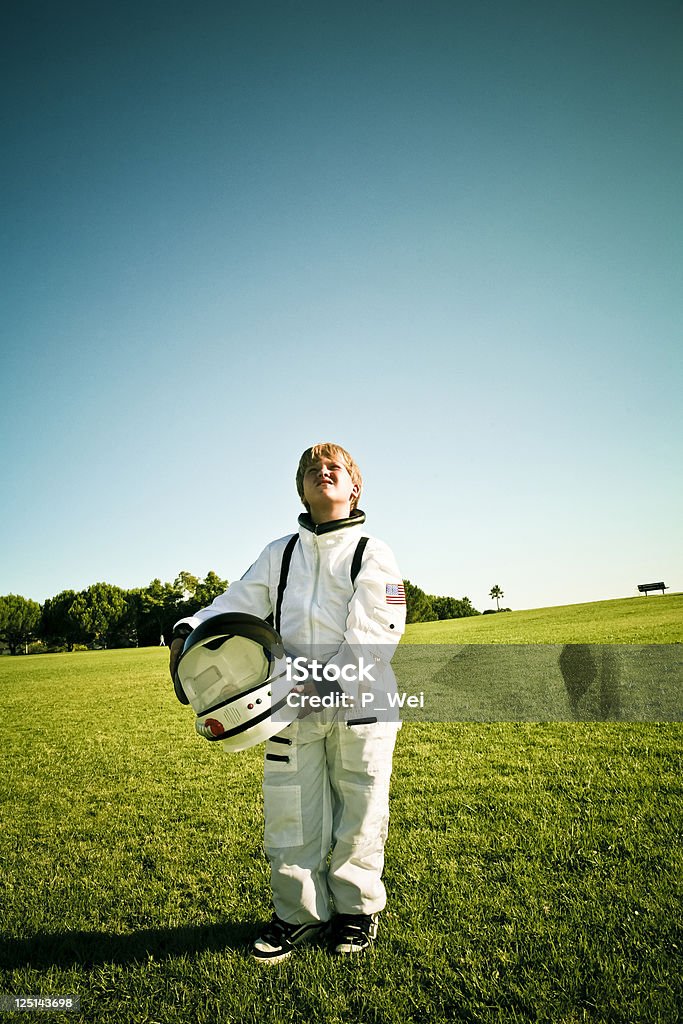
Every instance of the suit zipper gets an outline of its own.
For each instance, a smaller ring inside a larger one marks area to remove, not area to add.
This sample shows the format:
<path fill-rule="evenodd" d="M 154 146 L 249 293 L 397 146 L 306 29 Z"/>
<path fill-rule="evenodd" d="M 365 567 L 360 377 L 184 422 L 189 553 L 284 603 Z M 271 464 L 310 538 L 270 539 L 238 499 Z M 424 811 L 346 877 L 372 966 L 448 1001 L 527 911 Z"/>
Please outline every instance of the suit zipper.
<path fill-rule="evenodd" d="M 317 639 L 317 616 L 313 615 L 314 608 L 317 604 L 317 599 L 320 571 L 320 557 L 317 539 L 314 545 L 314 550 L 316 563 L 315 568 L 313 589 L 312 589 L 309 615 L 311 626 L 311 645 L 315 646 Z"/>

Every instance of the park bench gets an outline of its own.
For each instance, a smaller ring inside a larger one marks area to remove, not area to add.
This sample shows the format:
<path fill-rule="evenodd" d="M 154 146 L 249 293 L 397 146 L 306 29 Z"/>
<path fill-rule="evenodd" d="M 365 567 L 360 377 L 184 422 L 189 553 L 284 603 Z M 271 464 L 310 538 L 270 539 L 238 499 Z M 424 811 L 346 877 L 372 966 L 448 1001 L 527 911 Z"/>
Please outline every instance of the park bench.
<path fill-rule="evenodd" d="M 637 588 L 639 592 L 644 593 L 648 596 L 648 591 L 656 591 L 661 590 L 664 596 L 665 589 L 670 589 L 664 585 L 662 581 L 657 583 L 639 584 Z"/>

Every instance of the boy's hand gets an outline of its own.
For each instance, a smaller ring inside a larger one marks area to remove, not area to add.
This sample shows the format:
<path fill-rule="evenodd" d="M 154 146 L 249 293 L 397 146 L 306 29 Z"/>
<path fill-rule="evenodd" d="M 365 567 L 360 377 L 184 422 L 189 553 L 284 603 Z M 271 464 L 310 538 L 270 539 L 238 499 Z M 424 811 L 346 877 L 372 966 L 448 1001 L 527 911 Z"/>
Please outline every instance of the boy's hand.
<path fill-rule="evenodd" d="M 312 707 L 308 699 L 310 696 L 318 696 L 318 692 L 313 682 L 307 682 L 302 685 L 298 685 L 294 687 L 292 692 L 298 693 L 300 696 L 301 706 L 297 715 L 297 719 L 302 719 L 313 713 L 320 711 L 320 707 Z"/>
<path fill-rule="evenodd" d="M 184 638 L 177 638 L 172 641 L 170 648 L 169 663 L 169 669 L 172 681 L 175 681 L 175 672 L 178 661 L 184 645 Z"/>

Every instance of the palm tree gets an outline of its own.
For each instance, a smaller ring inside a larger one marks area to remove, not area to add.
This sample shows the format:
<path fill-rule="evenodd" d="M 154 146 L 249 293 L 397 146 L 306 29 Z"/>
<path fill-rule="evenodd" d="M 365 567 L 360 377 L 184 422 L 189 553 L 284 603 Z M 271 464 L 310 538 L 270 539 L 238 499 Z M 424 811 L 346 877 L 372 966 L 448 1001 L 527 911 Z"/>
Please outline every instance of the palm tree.
<path fill-rule="evenodd" d="M 496 584 L 490 591 L 490 597 L 495 599 L 497 604 L 497 609 L 499 612 L 499 599 L 503 598 L 504 594 L 500 586 Z"/>

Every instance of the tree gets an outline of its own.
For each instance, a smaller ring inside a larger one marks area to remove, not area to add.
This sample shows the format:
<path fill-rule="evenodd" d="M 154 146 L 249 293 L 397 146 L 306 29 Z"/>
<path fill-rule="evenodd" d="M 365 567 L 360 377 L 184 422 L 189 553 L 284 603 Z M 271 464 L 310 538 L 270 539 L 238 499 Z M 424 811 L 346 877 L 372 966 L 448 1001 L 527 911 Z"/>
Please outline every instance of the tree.
<path fill-rule="evenodd" d="M 199 581 L 197 577 L 182 569 L 174 581 L 174 586 L 183 600 L 188 601 L 195 596 Z"/>
<path fill-rule="evenodd" d="M 453 619 L 463 617 L 467 617 L 480 614 L 473 606 L 469 598 L 465 596 L 461 599 L 445 596 L 435 596 L 429 595 L 430 601 L 433 609 L 438 619 Z"/>
<path fill-rule="evenodd" d="M 68 614 L 76 627 L 80 629 L 88 641 L 105 647 L 116 646 L 122 638 L 128 610 L 125 592 L 121 588 L 105 583 L 96 583 L 76 595 Z"/>
<path fill-rule="evenodd" d="M 156 578 L 140 593 L 140 600 L 142 613 L 138 631 L 141 642 L 146 645 L 157 643 L 160 635 L 170 634 L 175 621 L 182 616 L 181 607 L 183 596 L 182 583 L 179 576 L 174 583 L 162 583 L 160 579 Z"/>
<path fill-rule="evenodd" d="M 80 627 L 77 622 L 69 613 L 76 596 L 76 592 L 72 590 L 66 590 L 52 598 L 46 600 L 42 606 L 39 633 L 40 637 L 49 644 L 60 646 L 66 646 L 67 650 L 72 651 L 76 643 L 81 642 L 84 638 Z"/>
<path fill-rule="evenodd" d="M 206 607 L 209 605 L 228 588 L 228 581 L 222 579 L 211 569 L 203 580 L 197 585 L 194 596 L 198 608 Z"/>
<path fill-rule="evenodd" d="M 197 611 L 211 604 L 213 600 L 227 589 L 228 581 L 220 578 L 212 569 L 202 581 L 185 572 L 181 572 L 176 579 L 174 586 L 183 586 L 182 598 L 177 608 L 177 614 L 174 621 L 180 618 L 191 616 Z"/>
<path fill-rule="evenodd" d="M 499 599 L 503 599 L 504 594 L 500 586 L 496 584 L 492 588 L 490 592 L 490 597 L 495 599 L 497 604 L 497 610 L 499 610 Z"/>
<path fill-rule="evenodd" d="M 21 645 L 25 645 L 35 636 L 40 620 L 40 606 L 37 602 L 19 595 L 10 594 L 0 598 L 0 639 L 6 643 L 10 650 L 11 655 L 16 655 Z"/>
<path fill-rule="evenodd" d="M 141 610 L 138 626 L 138 636 L 143 645 L 156 643 L 160 635 L 170 636 L 174 623 L 180 619 L 191 615 L 200 609 L 211 604 L 213 600 L 227 589 L 228 581 L 221 578 L 213 571 L 209 571 L 203 581 L 183 569 L 172 583 L 163 583 L 158 578 L 151 581 L 148 587 L 139 592 L 138 602 Z"/>
<path fill-rule="evenodd" d="M 418 587 L 414 585 L 408 580 L 403 580 L 406 598 L 407 613 L 406 622 L 410 623 L 435 620 L 437 616 L 431 605 L 430 599 L 426 593 Z"/>

